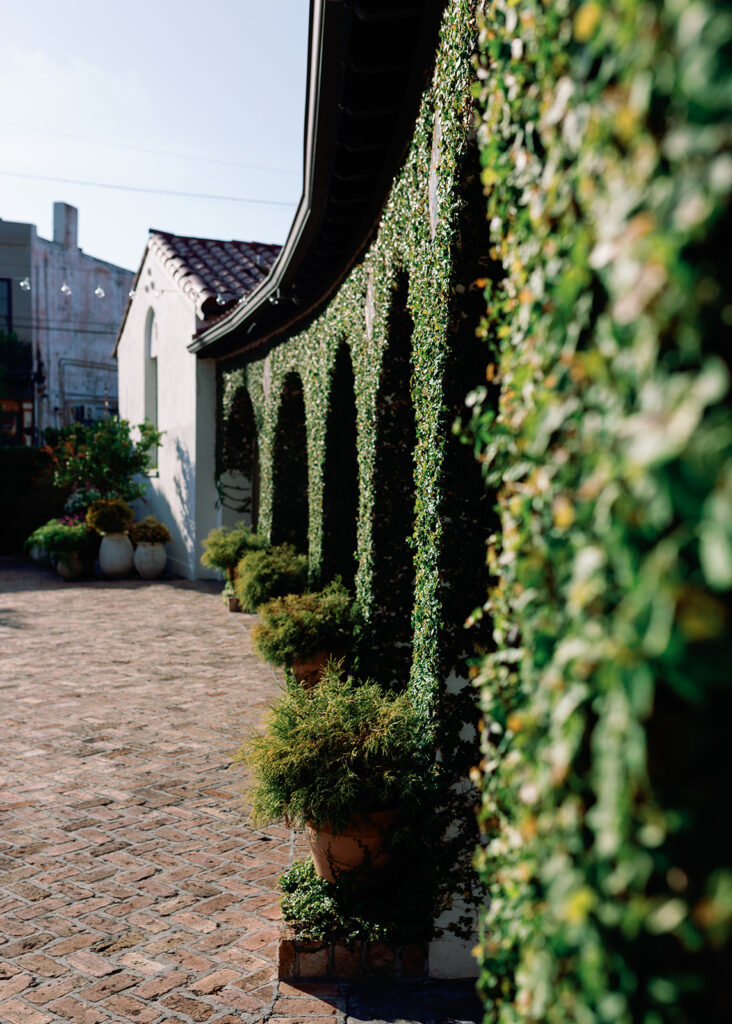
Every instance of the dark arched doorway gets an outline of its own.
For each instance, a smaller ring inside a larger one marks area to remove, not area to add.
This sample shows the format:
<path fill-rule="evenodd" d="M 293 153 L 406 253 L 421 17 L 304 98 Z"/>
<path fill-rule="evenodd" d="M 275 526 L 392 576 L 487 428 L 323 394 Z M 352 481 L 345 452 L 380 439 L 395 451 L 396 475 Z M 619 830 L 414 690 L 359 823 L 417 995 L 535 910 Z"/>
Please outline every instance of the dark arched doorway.
<path fill-rule="evenodd" d="M 352 590 L 354 582 L 359 494 L 358 475 L 355 384 L 350 351 L 346 343 L 342 343 L 338 349 L 332 379 L 326 430 L 326 442 L 323 481 L 323 526 L 322 575 L 324 583 L 340 575 L 345 586 Z"/>
<path fill-rule="evenodd" d="M 415 503 L 414 454 L 416 437 L 414 408 L 411 394 L 413 322 L 407 308 L 408 280 L 406 274 L 401 274 L 394 289 L 388 320 L 388 341 L 384 354 L 376 410 L 376 437 L 374 475 L 373 541 L 374 563 L 373 593 L 374 602 L 371 626 L 373 641 L 368 658 L 370 672 L 385 684 L 399 688 L 407 687 L 412 659 L 412 617 L 415 583 L 414 559 L 410 539 L 413 532 Z"/>
<path fill-rule="evenodd" d="M 308 524 L 309 510 L 306 418 L 302 382 L 299 374 L 292 372 L 286 376 L 283 384 L 275 438 L 273 465 L 273 495 L 271 540 L 273 544 L 290 543 L 303 553 L 308 551 Z"/>
<path fill-rule="evenodd" d="M 220 499 L 224 506 L 237 512 L 248 518 L 253 528 L 257 527 L 259 506 L 259 466 L 258 435 L 254 410 L 247 388 L 241 385 L 231 402 L 224 424 L 221 442 L 219 470 L 218 474 Z"/>

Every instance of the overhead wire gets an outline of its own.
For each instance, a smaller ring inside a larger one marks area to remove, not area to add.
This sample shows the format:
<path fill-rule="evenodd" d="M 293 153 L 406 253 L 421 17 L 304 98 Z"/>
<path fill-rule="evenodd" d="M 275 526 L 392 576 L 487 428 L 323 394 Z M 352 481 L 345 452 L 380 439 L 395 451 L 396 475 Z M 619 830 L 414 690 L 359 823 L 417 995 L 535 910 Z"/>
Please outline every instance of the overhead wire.
<path fill-rule="evenodd" d="M 62 177 L 41 175 L 22 172 L 15 172 L 0 170 L 0 176 L 11 178 L 69 184 L 122 191 L 171 196 L 181 198 L 192 198 L 208 200 L 292 208 L 298 205 L 293 201 L 265 199 L 251 197 L 229 196 L 135 186 L 112 183 L 88 181 Z"/>

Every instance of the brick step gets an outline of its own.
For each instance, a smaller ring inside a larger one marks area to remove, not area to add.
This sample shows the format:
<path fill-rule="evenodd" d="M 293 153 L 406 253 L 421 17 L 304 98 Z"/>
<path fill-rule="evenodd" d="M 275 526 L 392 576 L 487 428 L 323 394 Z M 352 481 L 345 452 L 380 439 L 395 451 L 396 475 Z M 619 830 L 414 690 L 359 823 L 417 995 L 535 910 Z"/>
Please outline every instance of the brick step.
<path fill-rule="evenodd" d="M 278 979 L 317 979 L 346 980 L 362 978 L 418 979 L 426 976 L 426 947 L 418 944 L 407 944 L 400 946 L 391 946 L 382 942 L 369 942 L 359 941 L 349 947 L 343 939 L 328 943 L 300 939 L 292 928 L 282 925 L 278 945 Z"/>

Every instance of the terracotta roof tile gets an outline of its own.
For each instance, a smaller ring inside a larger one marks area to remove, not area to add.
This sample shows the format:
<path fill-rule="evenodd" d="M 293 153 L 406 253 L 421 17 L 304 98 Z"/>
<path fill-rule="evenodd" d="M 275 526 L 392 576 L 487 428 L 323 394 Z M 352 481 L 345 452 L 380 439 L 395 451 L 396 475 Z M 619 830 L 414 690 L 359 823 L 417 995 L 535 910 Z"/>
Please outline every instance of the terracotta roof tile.
<path fill-rule="evenodd" d="M 148 247 L 158 258 L 184 293 L 194 298 L 198 317 L 208 320 L 220 316 L 253 290 L 267 274 L 280 250 L 280 245 L 255 242 L 229 241 L 176 235 L 151 228 Z"/>

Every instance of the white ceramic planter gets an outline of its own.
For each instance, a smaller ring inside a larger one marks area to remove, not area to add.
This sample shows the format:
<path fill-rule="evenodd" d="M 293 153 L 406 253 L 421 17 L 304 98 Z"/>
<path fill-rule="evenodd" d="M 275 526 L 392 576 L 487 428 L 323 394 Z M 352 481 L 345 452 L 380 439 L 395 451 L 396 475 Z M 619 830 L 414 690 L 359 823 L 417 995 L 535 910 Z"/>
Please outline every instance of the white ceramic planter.
<path fill-rule="evenodd" d="M 132 544 L 126 533 L 109 533 L 102 537 L 99 553 L 99 564 L 103 575 L 113 578 L 120 578 L 128 574 L 133 564 L 134 553 Z"/>
<path fill-rule="evenodd" d="M 167 558 L 163 543 L 142 541 L 137 544 L 134 554 L 134 564 L 140 576 L 145 579 L 156 579 L 162 574 L 166 566 Z"/>

